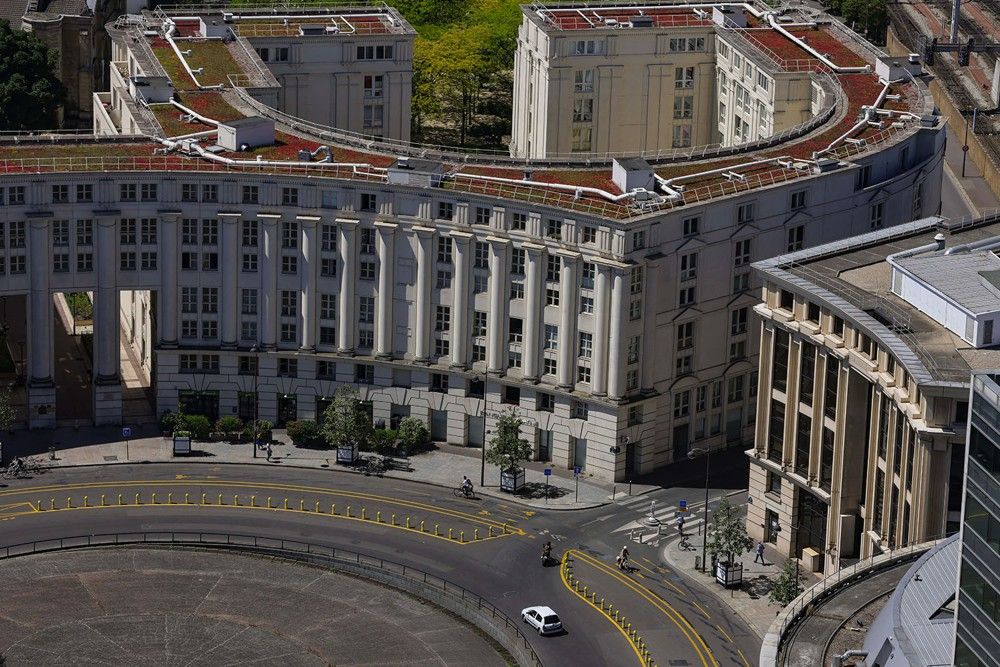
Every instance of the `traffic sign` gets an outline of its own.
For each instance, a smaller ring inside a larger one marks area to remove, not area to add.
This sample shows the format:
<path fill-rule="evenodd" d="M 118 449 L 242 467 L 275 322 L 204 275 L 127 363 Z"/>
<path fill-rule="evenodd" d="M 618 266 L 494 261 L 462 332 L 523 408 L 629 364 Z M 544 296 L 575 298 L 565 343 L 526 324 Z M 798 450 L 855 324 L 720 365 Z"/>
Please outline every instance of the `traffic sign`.
<path fill-rule="evenodd" d="M 550 468 L 545 468 L 544 471 L 544 475 L 547 476 L 551 476 L 552 472 L 552 469 Z"/>
<path fill-rule="evenodd" d="M 575 466 L 574 469 L 574 475 L 577 476 L 580 474 L 581 474 L 581 466 Z"/>
<path fill-rule="evenodd" d="M 685 500 L 680 500 L 679 503 L 679 507 L 682 509 L 686 509 L 687 507 L 687 501 Z"/>
<path fill-rule="evenodd" d="M 129 439 L 132 435 L 132 431 L 131 427 L 123 427 L 122 430 L 122 437 L 125 439 Z"/>

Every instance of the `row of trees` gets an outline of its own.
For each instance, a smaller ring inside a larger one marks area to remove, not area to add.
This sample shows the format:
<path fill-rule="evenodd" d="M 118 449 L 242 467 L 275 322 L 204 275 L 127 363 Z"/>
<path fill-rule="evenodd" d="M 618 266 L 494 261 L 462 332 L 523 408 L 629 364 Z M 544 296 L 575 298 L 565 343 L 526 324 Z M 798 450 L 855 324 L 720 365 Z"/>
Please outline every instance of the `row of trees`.
<path fill-rule="evenodd" d="M 14 28 L 6 21 L 0 21 L 0 131 L 26 131 L 56 128 L 58 107 L 66 101 L 66 91 L 58 76 L 59 62 L 57 53 L 33 34 Z"/>

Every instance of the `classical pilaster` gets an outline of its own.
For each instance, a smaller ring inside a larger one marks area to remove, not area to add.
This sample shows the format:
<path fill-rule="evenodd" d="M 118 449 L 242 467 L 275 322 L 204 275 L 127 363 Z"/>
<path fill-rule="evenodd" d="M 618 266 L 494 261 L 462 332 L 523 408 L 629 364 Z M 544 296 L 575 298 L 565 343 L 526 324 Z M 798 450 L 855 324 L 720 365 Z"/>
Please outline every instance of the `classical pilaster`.
<path fill-rule="evenodd" d="M 505 371 L 507 352 L 504 345 L 507 329 L 506 320 L 506 294 L 508 282 L 507 248 L 510 243 L 506 239 L 491 237 L 487 239 L 489 243 L 489 267 L 490 271 L 489 284 L 489 301 L 490 305 L 488 333 L 488 367 L 490 372 L 501 374 Z"/>
<path fill-rule="evenodd" d="M 28 381 L 29 427 L 34 428 L 55 426 L 55 389 L 52 376 L 54 348 L 53 329 L 53 305 L 50 290 L 50 268 L 49 231 L 50 221 L 46 219 L 32 219 L 29 224 L 29 258 L 30 290 L 28 302 L 28 349 L 29 375 Z"/>
<path fill-rule="evenodd" d="M 261 255 L 259 260 L 260 282 L 259 300 L 260 306 L 260 326 L 259 335 L 261 348 L 267 350 L 277 349 L 277 317 L 279 296 L 277 290 L 277 277 L 279 257 L 278 223 L 281 215 L 267 214 L 258 214 L 261 235 L 260 242 Z"/>
<path fill-rule="evenodd" d="M 300 274 L 301 284 L 301 350 L 306 351 L 314 351 L 316 345 L 317 323 L 317 290 L 320 250 L 317 233 L 318 225 L 320 218 L 315 216 L 296 216 L 301 232 L 300 242 L 302 253 L 301 270 Z"/>
<path fill-rule="evenodd" d="M 539 378 L 538 366 L 539 362 L 539 348 L 538 344 L 543 308 L 540 301 L 541 297 L 542 283 L 541 276 L 544 246 L 527 243 L 521 246 L 525 253 L 525 320 L 523 334 L 524 347 L 522 357 L 522 368 L 524 381 L 537 382 Z"/>
<path fill-rule="evenodd" d="M 104 217 L 96 219 L 96 259 L 97 287 L 94 306 L 94 419 L 96 425 L 120 423 L 122 408 L 120 374 L 120 296 L 117 285 L 117 272 L 119 264 L 117 254 L 117 227 L 115 218 Z"/>
<path fill-rule="evenodd" d="M 595 302 L 594 317 L 595 327 L 593 343 L 593 359 L 591 383 L 593 395 L 604 397 L 607 393 L 608 329 L 612 268 L 598 263 L 595 290 Z"/>
<path fill-rule="evenodd" d="M 160 289 L 157 296 L 159 311 L 158 327 L 160 336 L 160 346 L 164 348 L 173 348 L 177 346 L 178 338 L 178 312 L 177 301 L 178 287 L 177 283 L 178 265 L 177 245 L 178 241 L 177 225 L 180 213 L 161 213 L 159 229 Z"/>
<path fill-rule="evenodd" d="M 434 262 L 433 250 L 432 246 L 435 230 L 428 227 L 413 227 L 417 240 L 417 263 L 415 317 L 414 344 L 414 350 L 413 354 L 416 361 L 424 362 L 429 359 L 429 330 L 432 275 Z"/>
<path fill-rule="evenodd" d="M 608 357 L 608 396 L 612 399 L 621 399 L 624 394 L 624 387 L 623 376 L 624 372 L 623 335 L 623 313 L 625 282 L 623 271 L 619 269 L 614 269 L 612 279 L 610 313 L 610 327 L 608 337 L 609 352 Z"/>
<path fill-rule="evenodd" d="M 465 232 L 452 231 L 450 235 L 453 240 L 453 252 L 454 272 L 452 288 L 453 298 L 451 313 L 451 337 L 452 367 L 465 368 L 468 362 L 467 343 L 469 337 L 468 314 L 472 301 L 469 296 L 470 256 L 469 248 L 473 235 Z"/>
<path fill-rule="evenodd" d="M 377 249 L 379 264 L 379 271 L 377 301 L 376 352 L 376 357 L 388 359 L 393 357 L 393 332 L 394 328 L 393 315 L 394 296 L 393 294 L 395 255 L 394 239 L 397 225 L 393 223 L 378 221 L 375 223 L 377 235 Z"/>
<path fill-rule="evenodd" d="M 578 267 L 580 256 L 574 253 L 560 253 L 562 259 L 560 279 L 560 323 L 558 345 L 558 382 L 561 389 L 572 389 L 574 380 L 577 331 L 578 293 L 579 280 Z"/>
<path fill-rule="evenodd" d="M 341 281 L 339 299 L 339 315 L 338 330 L 339 340 L 338 351 L 343 354 L 353 354 L 355 345 L 355 334 L 357 315 L 357 310 L 355 304 L 355 293 L 357 266 L 356 229 L 358 220 L 338 218 L 338 247 L 341 265 Z"/>
<path fill-rule="evenodd" d="M 221 240 L 220 252 L 221 283 L 220 294 L 220 333 L 221 347 L 225 349 L 233 349 L 237 346 L 238 336 L 238 314 L 239 310 L 238 277 L 240 268 L 239 237 L 239 223 L 242 215 L 238 213 L 218 213 Z"/>

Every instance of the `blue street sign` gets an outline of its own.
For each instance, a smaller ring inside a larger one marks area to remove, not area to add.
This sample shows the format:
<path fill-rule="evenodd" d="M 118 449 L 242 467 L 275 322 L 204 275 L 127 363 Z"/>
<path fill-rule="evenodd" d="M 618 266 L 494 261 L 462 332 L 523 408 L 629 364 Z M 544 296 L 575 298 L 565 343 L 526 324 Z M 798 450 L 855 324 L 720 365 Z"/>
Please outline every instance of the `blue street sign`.
<path fill-rule="evenodd" d="M 122 430 L 122 437 L 125 439 L 130 439 L 132 435 L 132 429 L 129 427 L 123 427 Z"/>
<path fill-rule="evenodd" d="M 581 466 L 575 466 L 574 469 L 574 475 L 577 476 L 581 473 Z"/>
<path fill-rule="evenodd" d="M 551 476 L 552 472 L 552 469 L 550 468 L 545 468 L 544 471 L 544 475 L 547 476 Z"/>
<path fill-rule="evenodd" d="M 680 500 L 679 503 L 679 507 L 682 509 L 686 509 L 687 505 L 687 501 L 685 500 Z"/>

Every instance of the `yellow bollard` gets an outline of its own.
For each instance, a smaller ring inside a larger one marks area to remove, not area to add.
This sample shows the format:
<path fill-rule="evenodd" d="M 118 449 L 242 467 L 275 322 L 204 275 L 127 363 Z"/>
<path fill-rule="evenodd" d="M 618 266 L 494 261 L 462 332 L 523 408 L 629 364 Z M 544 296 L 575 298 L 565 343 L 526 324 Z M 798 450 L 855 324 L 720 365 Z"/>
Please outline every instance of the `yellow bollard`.
<path fill-rule="evenodd" d="M 70 497 L 67 497 L 67 509 L 72 508 L 72 502 Z"/>
<path fill-rule="evenodd" d="M 336 515 L 337 514 L 336 507 L 336 503 L 332 503 L 331 506 L 331 513 L 332 515 Z"/>
<path fill-rule="evenodd" d="M 451 540 L 453 539 L 453 530 L 454 529 L 450 528 L 448 530 L 448 539 Z"/>
<path fill-rule="evenodd" d="M 350 517 L 351 517 L 351 505 L 347 505 L 346 508 L 345 516 Z"/>
<path fill-rule="evenodd" d="M 320 513 L 320 503 L 321 502 L 317 501 L 315 503 L 315 511 L 316 513 Z"/>
<path fill-rule="evenodd" d="M 42 507 L 42 503 L 41 499 L 38 499 L 37 503 L 38 511 L 44 511 Z"/>
<path fill-rule="evenodd" d="M 106 496 L 105 494 L 101 494 L 101 507 L 107 506 L 106 505 Z"/>
<path fill-rule="evenodd" d="M 221 493 L 219 493 L 217 498 L 218 502 L 217 504 L 221 506 L 223 505 L 223 494 Z"/>
<path fill-rule="evenodd" d="M 584 597 L 587 597 L 588 595 L 588 588 L 589 587 L 585 586 L 583 588 Z"/>
<path fill-rule="evenodd" d="M 50 498 L 50 509 L 54 510 L 55 508 L 55 501 L 53 497 L 51 500 Z"/>
<path fill-rule="evenodd" d="M 156 495 L 155 491 L 151 496 L 151 504 L 157 504 Z"/>
<path fill-rule="evenodd" d="M 123 494 L 118 494 L 118 505 L 122 505 L 124 504 L 123 499 Z"/>
<path fill-rule="evenodd" d="M 267 508 L 270 509 L 271 509 L 271 496 L 267 497 Z"/>
<path fill-rule="evenodd" d="M 173 504 L 172 493 L 168 493 L 168 504 L 171 505 Z"/>
<path fill-rule="evenodd" d="M 493 526 L 491 525 L 489 526 L 488 527 L 488 537 L 491 538 L 493 537 Z"/>
<path fill-rule="evenodd" d="M 288 497 L 284 498 L 283 505 L 284 509 L 287 510 L 288 508 Z"/>
<path fill-rule="evenodd" d="M 202 506 L 207 504 L 207 494 L 202 492 L 201 497 L 201 502 Z"/>
<path fill-rule="evenodd" d="M 381 513 L 382 512 L 378 511 L 376 513 L 376 521 L 377 523 L 381 523 Z"/>
<path fill-rule="evenodd" d="M 184 498 L 184 503 L 185 505 L 190 504 L 189 496 L 190 494 L 189 493 L 185 493 Z"/>
<path fill-rule="evenodd" d="M 362 507 L 361 512 L 361 518 L 362 520 L 366 520 L 366 508 Z"/>
<path fill-rule="evenodd" d="M 238 494 L 234 494 L 233 499 L 233 505 L 235 506 L 239 506 L 239 498 Z"/>
<path fill-rule="evenodd" d="M 89 507 L 88 495 L 84 495 L 83 500 L 83 507 Z"/>
<path fill-rule="evenodd" d="M 410 518 L 408 515 L 405 519 L 405 527 L 408 529 L 412 528 L 411 527 L 411 523 Z"/>
<path fill-rule="evenodd" d="M 253 507 L 255 507 L 255 500 L 256 496 L 252 494 L 251 498 L 251 502 L 250 506 Z"/>
<path fill-rule="evenodd" d="M 300 499 L 299 511 L 305 511 L 304 504 L 304 499 Z"/>
<path fill-rule="evenodd" d="M 464 530 L 462 530 L 461 532 L 460 530 L 459 539 L 460 543 L 464 543 Z"/>
<path fill-rule="evenodd" d="M 439 535 L 439 524 L 435 524 L 435 528 L 434 532 L 435 536 Z"/>
<path fill-rule="evenodd" d="M 135 497 L 135 502 L 136 506 L 141 504 L 141 494 L 136 492 Z"/>
<path fill-rule="evenodd" d="M 422 520 L 420 523 L 419 528 L 421 533 L 425 532 L 425 522 Z"/>
<path fill-rule="evenodd" d="M 396 524 L 396 515 L 393 513 L 391 516 L 391 525 L 395 526 Z"/>
<path fill-rule="evenodd" d="M 508 531 L 508 527 L 506 521 L 503 525 L 503 534 L 507 534 Z"/>
<path fill-rule="evenodd" d="M 479 529 L 477 528 L 475 529 L 474 530 L 474 541 L 478 541 L 480 539 L 479 534 Z"/>

